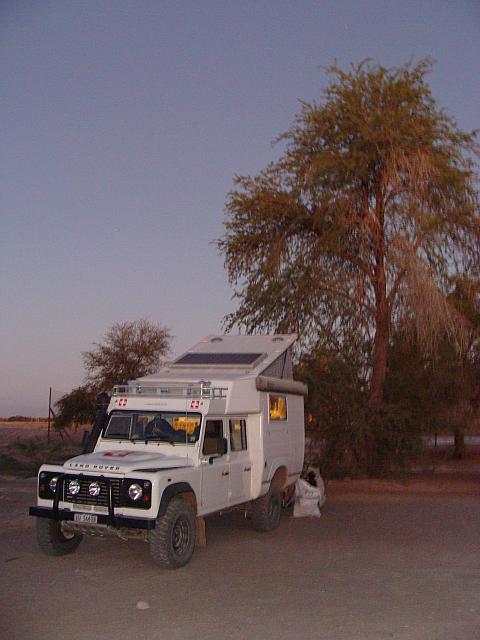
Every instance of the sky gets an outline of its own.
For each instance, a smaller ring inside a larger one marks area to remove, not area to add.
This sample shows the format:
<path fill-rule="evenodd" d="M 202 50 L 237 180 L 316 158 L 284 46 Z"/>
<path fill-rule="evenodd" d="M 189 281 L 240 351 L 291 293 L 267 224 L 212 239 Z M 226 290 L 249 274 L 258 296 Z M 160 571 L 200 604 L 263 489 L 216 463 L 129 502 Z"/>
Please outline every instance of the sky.
<path fill-rule="evenodd" d="M 222 332 L 222 320 L 236 305 L 215 241 L 223 234 L 224 206 L 235 175 L 255 175 L 282 151 L 271 142 L 290 126 L 303 100 L 318 100 L 328 81 L 323 68 L 337 62 L 342 68 L 367 58 L 390 68 L 429 57 L 437 61 L 428 79 L 435 99 L 467 132 L 480 126 L 480 2 L 476 0 L 362 0 L 235 1 L 89 0 L 1 0 L 0 13 L 0 415 L 46 416 L 50 386 L 55 398 L 81 384 L 85 373 L 81 354 L 100 341 L 111 324 L 143 318 L 171 328 L 173 357 L 209 334 Z"/>

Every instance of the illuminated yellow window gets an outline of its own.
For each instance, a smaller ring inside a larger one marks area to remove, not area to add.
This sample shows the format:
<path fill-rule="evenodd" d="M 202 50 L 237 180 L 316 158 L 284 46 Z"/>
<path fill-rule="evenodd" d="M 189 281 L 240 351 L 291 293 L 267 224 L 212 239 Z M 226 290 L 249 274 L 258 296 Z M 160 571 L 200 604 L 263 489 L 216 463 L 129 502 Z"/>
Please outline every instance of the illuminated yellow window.
<path fill-rule="evenodd" d="M 189 435 L 193 434 L 200 423 L 200 417 L 189 417 L 181 416 L 172 419 L 172 425 L 175 431 L 183 430 Z"/>
<path fill-rule="evenodd" d="M 287 420 L 287 407 L 286 396 L 274 395 L 269 395 L 269 419 L 272 420 L 282 421 Z"/>

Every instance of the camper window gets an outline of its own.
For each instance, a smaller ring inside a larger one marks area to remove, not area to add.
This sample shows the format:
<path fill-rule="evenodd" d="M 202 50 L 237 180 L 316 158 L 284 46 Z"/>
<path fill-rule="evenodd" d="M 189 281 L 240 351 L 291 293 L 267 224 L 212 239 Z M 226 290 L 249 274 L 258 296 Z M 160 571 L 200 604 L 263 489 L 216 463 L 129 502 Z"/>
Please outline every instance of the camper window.
<path fill-rule="evenodd" d="M 287 403 L 286 396 L 280 395 L 269 395 L 269 419 L 272 421 L 287 421 Z"/>
<path fill-rule="evenodd" d="M 246 424 L 244 419 L 232 419 L 229 421 L 230 439 L 230 448 L 232 452 L 245 450 L 247 449 L 246 428 Z"/>

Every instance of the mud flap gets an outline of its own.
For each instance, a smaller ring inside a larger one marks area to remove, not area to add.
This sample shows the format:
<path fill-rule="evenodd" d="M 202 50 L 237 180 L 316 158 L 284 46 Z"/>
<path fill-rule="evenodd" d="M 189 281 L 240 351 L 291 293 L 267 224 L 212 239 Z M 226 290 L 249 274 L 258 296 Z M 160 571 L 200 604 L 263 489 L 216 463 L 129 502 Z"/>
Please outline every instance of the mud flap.
<path fill-rule="evenodd" d="M 200 547 L 206 547 L 207 544 L 206 535 L 205 518 L 198 516 L 196 518 L 196 545 Z"/>

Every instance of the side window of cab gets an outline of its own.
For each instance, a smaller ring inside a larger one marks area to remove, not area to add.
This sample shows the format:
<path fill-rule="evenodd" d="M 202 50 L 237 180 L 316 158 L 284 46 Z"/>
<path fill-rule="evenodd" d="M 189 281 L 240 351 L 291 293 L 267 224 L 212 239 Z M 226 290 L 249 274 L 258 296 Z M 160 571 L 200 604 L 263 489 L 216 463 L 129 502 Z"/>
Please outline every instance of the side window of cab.
<path fill-rule="evenodd" d="M 202 451 L 203 455 L 208 456 L 217 454 L 217 448 L 218 442 L 223 436 L 223 421 L 220 419 L 210 419 L 206 421 L 205 432 Z"/>

